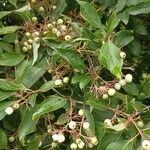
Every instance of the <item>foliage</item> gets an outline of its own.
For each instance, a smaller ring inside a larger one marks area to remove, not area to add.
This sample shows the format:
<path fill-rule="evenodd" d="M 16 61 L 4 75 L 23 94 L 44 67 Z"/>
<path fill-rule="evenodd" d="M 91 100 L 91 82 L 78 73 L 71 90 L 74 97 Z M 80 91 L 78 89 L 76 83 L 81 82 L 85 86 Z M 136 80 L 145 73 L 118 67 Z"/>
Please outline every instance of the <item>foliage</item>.
<path fill-rule="evenodd" d="M 1 0 L 0 3 L 0 149 L 24 149 L 29 150 L 68 149 L 78 149 L 109 150 L 137 150 L 150 149 L 150 96 L 149 53 L 150 43 L 149 32 L 150 34 L 149 26 L 150 0 L 48 0 Z"/>

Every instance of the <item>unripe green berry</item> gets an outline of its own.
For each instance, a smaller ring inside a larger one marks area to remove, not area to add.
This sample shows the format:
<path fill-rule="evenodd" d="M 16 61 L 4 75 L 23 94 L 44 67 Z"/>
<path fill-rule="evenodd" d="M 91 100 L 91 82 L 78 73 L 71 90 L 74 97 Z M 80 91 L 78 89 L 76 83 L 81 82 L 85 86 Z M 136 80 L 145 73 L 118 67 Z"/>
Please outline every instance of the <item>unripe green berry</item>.
<path fill-rule="evenodd" d="M 39 11 L 43 12 L 45 10 L 44 7 L 41 6 L 39 9 Z"/>

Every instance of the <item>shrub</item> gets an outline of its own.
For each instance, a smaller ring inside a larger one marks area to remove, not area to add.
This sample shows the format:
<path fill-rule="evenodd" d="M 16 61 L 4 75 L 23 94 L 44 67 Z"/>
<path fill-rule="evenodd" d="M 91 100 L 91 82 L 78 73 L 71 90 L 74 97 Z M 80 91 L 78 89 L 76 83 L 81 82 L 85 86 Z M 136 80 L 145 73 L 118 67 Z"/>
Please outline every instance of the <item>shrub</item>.
<path fill-rule="evenodd" d="M 150 2 L 145 0 L 113 0 L 109 1 L 103 0 L 33 0 L 29 1 L 21 0 L 0 0 L 0 7 L 0 86 L 0 149 L 25 149 L 30 150 L 45 149 L 82 149 L 105 150 L 150 150 L 150 104 L 149 99 L 150 95 L 149 56 L 149 24 Z"/>

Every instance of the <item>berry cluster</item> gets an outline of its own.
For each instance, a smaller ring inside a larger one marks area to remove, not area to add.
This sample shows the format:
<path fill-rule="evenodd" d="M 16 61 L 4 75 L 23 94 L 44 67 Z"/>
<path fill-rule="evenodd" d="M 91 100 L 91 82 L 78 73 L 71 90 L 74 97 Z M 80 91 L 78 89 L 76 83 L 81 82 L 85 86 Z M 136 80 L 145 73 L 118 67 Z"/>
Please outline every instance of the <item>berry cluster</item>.
<path fill-rule="evenodd" d="M 55 82 L 55 86 L 58 87 L 62 87 L 64 85 L 62 84 L 67 84 L 69 81 L 69 77 L 65 77 L 62 79 L 56 79 Z"/>
<path fill-rule="evenodd" d="M 104 91 L 108 93 L 105 93 L 102 95 L 103 99 L 107 99 L 109 96 L 113 96 L 116 92 L 116 90 L 120 90 L 122 86 L 126 85 L 128 83 L 132 82 L 133 77 L 132 76 L 131 74 L 127 74 L 124 79 L 119 80 L 119 82 L 117 82 L 113 85 L 114 86 L 108 89 L 106 90 L 108 91 Z"/>
<path fill-rule="evenodd" d="M 68 27 L 71 25 L 69 25 L 69 21 L 64 22 L 64 21 L 63 19 L 59 19 L 56 21 L 51 22 L 53 23 L 49 23 L 47 24 L 47 28 L 55 35 L 60 38 L 64 39 L 65 41 L 69 41 L 73 38 L 72 37 L 74 34 L 72 30 L 72 27 Z M 44 34 L 48 33 L 49 32 L 45 31 Z"/>
<path fill-rule="evenodd" d="M 90 148 L 94 148 L 93 147 L 98 144 L 98 140 L 97 139 L 93 134 L 90 128 L 90 124 L 87 120 L 85 116 L 85 111 L 82 109 L 81 108 L 78 112 L 78 114 L 74 113 L 69 120 L 66 125 L 62 127 L 59 129 L 54 128 L 54 131 L 51 131 L 51 129 L 48 129 L 48 133 L 52 133 L 53 144 L 59 143 L 63 143 L 64 142 L 66 138 L 65 139 L 65 134 L 67 134 L 69 133 L 72 138 L 73 142 L 70 144 L 70 148 L 73 149 L 78 149 L 76 148 L 83 149 L 86 145 Z"/>
<path fill-rule="evenodd" d="M 39 35 L 40 37 L 40 33 L 37 31 L 32 32 L 34 33 L 26 32 L 25 36 L 26 34 L 26 41 L 23 42 L 22 52 L 23 50 L 23 52 L 27 52 L 27 51 L 32 49 L 33 45 L 33 42 L 39 43 L 40 39 Z"/>

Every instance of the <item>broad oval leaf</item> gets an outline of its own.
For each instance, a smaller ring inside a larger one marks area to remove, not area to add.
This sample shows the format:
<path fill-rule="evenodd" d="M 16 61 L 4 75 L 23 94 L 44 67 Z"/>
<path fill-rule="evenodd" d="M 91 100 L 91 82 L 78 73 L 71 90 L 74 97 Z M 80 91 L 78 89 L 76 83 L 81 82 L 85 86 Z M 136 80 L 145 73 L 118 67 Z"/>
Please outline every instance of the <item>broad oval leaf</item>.
<path fill-rule="evenodd" d="M 13 95 L 13 92 L 4 91 L 0 90 L 0 101 L 2 101 Z"/>
<path fill-rule="evenodd" d="M 110 144 L 108 146 L 106 149 L 107 150 L 133 150 L 133 144 L 132 140 L 123 140 L 121 141 L 117 141 Z"/>
<path fill-rule="evenodd" d="M 7 149 L 7 137 L 5 132 L 1 129 L 0 130 L 0 149 Z"/>
<path fill-rule="evenodd" d="M 39 91 L 44 92 L 46 92 L 51 89 L 55 87 L 55 81 L 51 80 L 52 81 L 49 81 L 45 83 L 40 87 Z"/>
<path fill-rule="evenodd" d="M 100 18 L 96 10 L 90 3 L 81 1 L 79 0 L 76 1 L 79 3 L 80 7 L 80 15 L 91 25 L 97 28 L 101 28 L 101 23 Z"/>
<path fill-rule="evenodd" d="M 79 54 L 72 50 L 64 49 L 57 49 L 57 50 L 62 58 L 63 58 L 71 64 L 74 69 L 76 69 L 83 70 L 85 67 L 83 60 L 81 59 Z"/>
<path fill-rule="evenodd" d="M 123 63 L 121 58 L 120 57 L 120 49 L 116 46 L 110 41 L 106 42 L 108 43 L 103 44 L 103 46 L 101 48 L 99 58 L 100 63 L 105 66 L 108 70 L 118 78 L 122 77 L 121 76 L 121 71 L 122 65 Z"/>
<path fill-rule="evenodd" d="M 18 53 L 4 53 L 0 55 L 0 65 L 3 66 L 13 66 L 17 65 L 22 61 L 24 60 L 24 56 L 22 54 Z"/>
<path fill-rule="evenodd" d="M 39 117 L 44 114 L 47 113 L 57 110 L 63 107 L 67 104 L 67 100 L 59 96 L 58 96 L 53 95 L 49 97 L 40 104 L 38 108 L 34 113 L 32 117 L 33 119 Z"/>
<path fill-rule="evenodd" d="M 127 123 L 126 122 L 122 122 L 118 124 L 111 127 L 109 128 L 111 129 L 119 132 L 120 131 L 124 130 L 127 126 Z"/>
<path fill-rule="evenodd" d="M 4 27 L 0 28 L 0 35 L 3 35 L 13 33 L 20 29 L 20 27 L 18 26 L 6 26 L 8 27 Z"/>
<path fill-rule="evenodd" d="M 38 119 L 36 119 L 32 120 L 32 116 L 34 111 L 35 111 L 36 107 L 33 107 L 35 108 L 31 108 L 33 109 L 31 110 L 26 109 L 20 125 L 18 131 L 18 135 L 19 139 L 22 143 L 23 145 L 25 141 L 24 140 L 25 136 L 35 131 L 36 127 L 36 126 Z"/>

